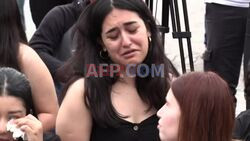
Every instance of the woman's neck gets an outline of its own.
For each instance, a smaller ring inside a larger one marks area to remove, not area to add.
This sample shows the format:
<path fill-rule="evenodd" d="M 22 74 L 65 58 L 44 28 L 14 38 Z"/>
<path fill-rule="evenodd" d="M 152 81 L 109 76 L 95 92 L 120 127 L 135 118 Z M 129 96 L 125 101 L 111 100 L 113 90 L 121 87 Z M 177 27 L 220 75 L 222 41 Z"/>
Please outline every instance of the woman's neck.
<path fill-rule="evenodd" d="M 120 82 L 125 83 L 129 85 L 135 85 L 135 77 L 133 77 L 129 76 L 125 74 L 121 76 L 120 77 L 118 80 Z"/>

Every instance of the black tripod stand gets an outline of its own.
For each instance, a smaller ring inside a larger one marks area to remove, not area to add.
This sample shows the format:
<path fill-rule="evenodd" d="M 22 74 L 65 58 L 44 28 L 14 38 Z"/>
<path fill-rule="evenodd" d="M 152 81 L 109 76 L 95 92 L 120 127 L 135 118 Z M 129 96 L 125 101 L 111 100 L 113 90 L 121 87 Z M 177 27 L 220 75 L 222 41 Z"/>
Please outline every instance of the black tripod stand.
<path fill-rule="evenodd" d="M 183 33 L 181 30 L 181 25 L 179 13 L 178 2 L 177 0 L 162 0 L 162 22 L 160 26 L 159 24 L 159 29 L 162 34 L 162 40 L 164 44 L 165 37 L 165 33 L 168 33 L 169 31 L 169 26 L 168 28 L 169 20 L 169 8 L 170 10 L 172 22 L 173 34 L 172 32 L 173 38 L 178 38 L 180 54 L 181 59 L 182 71 L 184 74 L 186 71 L 186 67 L 184 54 L 183 43 L 183 39 L 184 37 L 187 41 L 188 57 L 189 57 L 190 69 L 192 71 L 194 71 L 193 59 L 192 52 L 191 42 L 190 37 L 191 39 L 191 33 L 189 27 L 189 22 L 188 18 L 187 9 L 186 0 L 182 0 L 183 12 L 184 18 L 185 30 Z M 146 4 L 147 4 L 151 11 L 153 11 L 153 0 L 145 0 Z"/>

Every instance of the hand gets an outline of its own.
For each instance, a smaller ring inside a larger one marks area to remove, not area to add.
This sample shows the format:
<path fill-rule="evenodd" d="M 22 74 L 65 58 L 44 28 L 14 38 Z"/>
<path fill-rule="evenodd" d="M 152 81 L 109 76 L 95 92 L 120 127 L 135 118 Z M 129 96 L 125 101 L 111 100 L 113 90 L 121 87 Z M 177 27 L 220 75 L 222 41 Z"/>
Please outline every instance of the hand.
<path fill-rule="evenodd" d="M 27 138 L 28 141 L 43 141 L 43 131 L 42 124 L 38 119 L 33 116 L 33 115 L 30 114 L 22 118 L 16 119 L 14 122 L 17 126 L 18 127 L 26 134 Z"/>

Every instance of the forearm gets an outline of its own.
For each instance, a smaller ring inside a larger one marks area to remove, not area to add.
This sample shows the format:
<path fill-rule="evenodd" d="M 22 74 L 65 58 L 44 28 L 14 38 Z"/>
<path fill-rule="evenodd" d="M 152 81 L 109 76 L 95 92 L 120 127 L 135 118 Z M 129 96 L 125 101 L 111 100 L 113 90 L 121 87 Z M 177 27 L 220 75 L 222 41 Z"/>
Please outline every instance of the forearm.
<path fill-rule="evenodd" d="M 56 116 L 58 114 L 53 113 L 55 114 L 51 113 L 40 113 L 39 115 L 38 113 L 38 118 L 41 122 L 43 127 L 43 131 L 45 132 L 50 130 L 54 128 L 55 128 Z"/>

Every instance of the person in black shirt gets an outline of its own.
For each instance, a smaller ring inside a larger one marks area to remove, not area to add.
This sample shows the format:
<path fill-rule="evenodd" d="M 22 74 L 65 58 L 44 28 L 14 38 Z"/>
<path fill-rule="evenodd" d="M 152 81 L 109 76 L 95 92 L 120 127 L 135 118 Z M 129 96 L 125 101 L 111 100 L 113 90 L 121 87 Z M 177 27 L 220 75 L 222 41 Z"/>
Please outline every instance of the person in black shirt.
<path fill-rule="evenodd" d="M 30 0 L 30 8 L 33 21 L 37 28 L 38 28 L 41 22 L 44 17 L 50 10 L 56 6 L 70 3 L 74 0 Z"/>
<path fill-rule="evenodd" d="M 36 31 L 29 42 L 29 45 L 37 52 L 48 68 L 54 80 L 57 89 L 57 93 L 59 96 L 62 87 L 59 81 L 57 81 L 55 77 L 57 69 L 61 67 L 64 62 L 72 55 L 73 46 L 72 45 L 73 39 L 71 38 L 73 26 L 82 11 L 90 2 L 89 0 L 74 0 L 72 3 L 64 5 L 57 6 L 52 9 L 44 18 Z"/>

